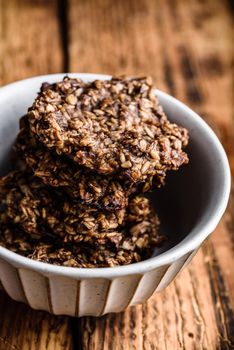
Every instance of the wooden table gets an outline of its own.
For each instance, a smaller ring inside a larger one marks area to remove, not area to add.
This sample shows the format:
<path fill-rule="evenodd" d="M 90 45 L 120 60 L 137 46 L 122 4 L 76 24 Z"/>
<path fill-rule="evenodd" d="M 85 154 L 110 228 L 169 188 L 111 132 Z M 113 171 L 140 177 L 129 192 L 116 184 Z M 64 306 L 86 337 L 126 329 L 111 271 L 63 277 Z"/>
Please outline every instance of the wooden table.
<path fill-rule="evenodd" d="M 143 74 L 151 75 L 159 88 L 168 92 L 186 103 L 203 116 L 206 121 L 212 126 L 220 138 L 228 154 L 232 170 L 234 170 L 233 78 L 233 42 L 231 1 L 208 0 L 204 1 L 192 0 L 150 0 L 146 1 L 115 0 L 96 1 L 56 0 L 38 1 L 0 0 L 0 84 L 4 84 L 20 79 L 35 75 L 57 72 L 92 72 L 112 74 Z M 234 302 L 233 254 L 234 246 L 234 198 L 232 193 L 228 209 L 212 238 L 208 239 L 192 262 L 164 292 L 154 295 L 146 304 L 130 308 L 122 314 L 113 314 L 98 318 L 86 317 L 79 319 L 52 316 L 45 312 L 35 311 L 24 305 L 10 300 L 6 295 L 0 293 L 0 350 L 89 349 L 95 350 L 128 349 L 146 350 L 155 349 L 231 349 L 234 345 L 234 318 L 232 310 Z"/>

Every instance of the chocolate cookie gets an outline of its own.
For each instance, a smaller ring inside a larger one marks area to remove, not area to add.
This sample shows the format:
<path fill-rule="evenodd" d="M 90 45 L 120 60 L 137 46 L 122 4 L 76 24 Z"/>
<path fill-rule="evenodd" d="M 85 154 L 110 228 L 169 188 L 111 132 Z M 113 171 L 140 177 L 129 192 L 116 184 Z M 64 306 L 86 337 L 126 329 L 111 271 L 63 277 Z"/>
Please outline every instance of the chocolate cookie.
<path fill-rule="evenodd" d="M 150 80 L 145 78 L 114 78 L 110 80 L 85 83 L 77 79 L 72 79 L 65 77 L 63 81 L 51 85 L 47 84 L 43 86 L 41 91 L 27 114 L 31 132 L 49 149 L 68 156 L 80 165 L 92 170 L 97 173 L 104 175 L 111 174 L 135 183 L 144 181 L 153 176 L 156 182 L 160 182 L 168 170 L 176 170 L 184 163 L 188 163 L 188 158 L 183 149 L 187 144 L 188 140 L 187 130 L 170 122 L 160 106 L 156 97 L 154 89 Z"/>

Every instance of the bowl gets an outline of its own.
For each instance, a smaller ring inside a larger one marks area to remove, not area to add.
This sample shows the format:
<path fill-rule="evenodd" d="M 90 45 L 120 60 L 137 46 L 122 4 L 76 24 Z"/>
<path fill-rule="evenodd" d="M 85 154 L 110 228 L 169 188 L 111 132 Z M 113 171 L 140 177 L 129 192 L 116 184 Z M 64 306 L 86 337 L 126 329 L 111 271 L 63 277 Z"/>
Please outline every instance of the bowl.
<path fill-rule="evenodd" d="M 170 120 L 188 128 L 190 135 L 190 141 L 187 149 L 190 159 L 189 164 L 182 167 L 179 171 L 168 174 L 166 186 L 153 192 L 150 196 L 153 204 L 158 210 L 162 224 L 162 230 L 169 238 L 167 243 L 150 258 L 144 261 L 124 266 L 104 268 L 75 268 L 52 265 L 28 259 L 0 246 L 0 280 L 3 288 L 9 296 L 15 300 L 27 303 L 34 309 L 45 310 L 53 314 L 60 315 L 82 316 L 86 315 L 99 316 L 112 312 L 120 312 L 129 306 L 145 302 L 154 292 L 158 292 L 165 288 L 175 277 L 182 268 L 188 264 L 206 238 L 213 232 L 221 218 L 227 205 L 230 189 L 230 171 L 226 155 L 220 142 L 209 126 L 195 113 L 182 103 L 165 93 L 157 90 L 158 97 Z M 0 89 L 0 175 L 5 174 L 10 166 L 10 149 L 18 131 L 18 120 L 27 110 L 36 96 L 42 82 L 53 82 L 61 80 L 65 74 L 54 74 L 35 77 L 10 84 Z M 68 76 L 81 78 L 85 81 L 91 81 L 97 79 L 109 79 L 109 76 L 103 75 L 73 73 Z"/>

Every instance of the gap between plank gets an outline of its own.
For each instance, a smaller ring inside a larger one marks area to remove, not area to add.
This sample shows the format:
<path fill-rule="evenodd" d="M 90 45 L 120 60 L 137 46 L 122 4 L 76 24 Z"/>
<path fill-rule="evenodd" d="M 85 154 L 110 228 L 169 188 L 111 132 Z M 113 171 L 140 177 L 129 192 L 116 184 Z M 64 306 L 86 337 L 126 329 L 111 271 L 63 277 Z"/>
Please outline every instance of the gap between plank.
<path fill-rule="evenodd" d="M 65 73 L 69 71 L 69 49 L 68 51 L 69 43 L 69 34 L 68 25 L 69 27 L 68 21 L 68 17 L 69 7 L 68 0 L 58 0 L 57 6 L 58 10 L 58 18 L 60 30 L 61 45 L 62 49 L 63 57 L 63 72 L 65 72 Z"/>

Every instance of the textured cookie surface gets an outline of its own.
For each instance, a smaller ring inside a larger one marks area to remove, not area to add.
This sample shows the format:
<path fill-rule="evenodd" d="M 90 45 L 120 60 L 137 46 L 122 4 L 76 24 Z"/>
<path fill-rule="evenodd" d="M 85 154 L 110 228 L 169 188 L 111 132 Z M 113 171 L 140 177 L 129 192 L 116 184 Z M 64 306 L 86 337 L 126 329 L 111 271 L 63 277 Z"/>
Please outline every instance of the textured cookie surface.
<path fill-rule="evenodd" d="M 26 121 L 24 116 L 21 121 L 21 129 L 14 146 L 17 156 L 21 161 L 21 167 L 25 165 L 33 172 L 35 176 L 39 178 L 46 184 L 53 187 L 65 189 L 72 199 L 76 199 L 82 203 L 91 205 L 103 209 L 114 210 L 123 208 L 127 205 L 129 195 L 139 190 L 136 185 L 128 181 L 123 181 L 107 176 L 101 176 L 80 166 L 64 155 L 58 155 L 55 151 L 49 150 L 41 143 L 35 139 L 25 125 Z M 147 188 L 145 183 L 140 189 Z"/>
<path fill-rule="evenodd" d="M 0 180 L 0 244 L 25 256 L 41 261 L 70 266 L 92 267 L 96 266 L 111 266 L 125 264 L 142 260 L 152 252 L 153 247 L 157 246 L 162 240 L 158 233 L 159 221 L 147 198 L 137 196 L 131 199 L 128 206 L 124 209 L 113 212 L 98 210 L 82 204 L 73 202 L 61 193 L 52 191 L 35 177 L 21 172 L 13 172 Z"/>
<path fill-rule="evenodd" d="M 97 81 L 90 83 L 85 83 L 78 79 L 72 79 L 65 77 L 63 81 L 53 84 L 44 84 L 41 91 L 29 111 L 28 116 L 31 132 L 49 149 L 53 149 L 59 154 L 65 154 L 79 164 L 100 174 L 117 174 L 121 178 L 126 178 L 133 182 L 143 181 L 148 178 L 154 176 L 156 181 L 161 181 L 167 170 L 178 169 L 182 164 L 187 162 L 188 158 L 183 149 L 188 143 L 188 135 L 186 129 L 171 123 L 167 118 L 158 103 L 153 86 L 147 78 L 114 78 L 109 81 Z"/>

